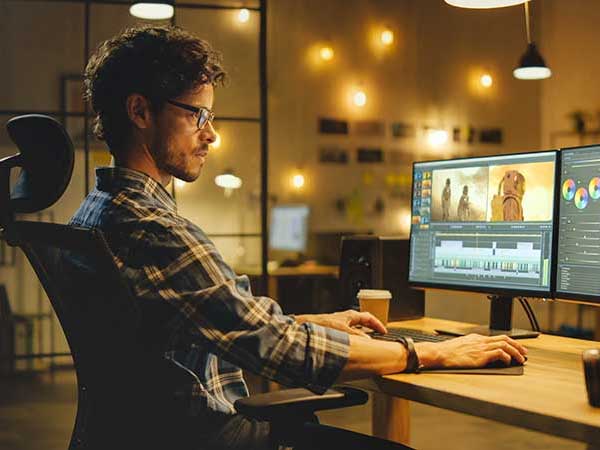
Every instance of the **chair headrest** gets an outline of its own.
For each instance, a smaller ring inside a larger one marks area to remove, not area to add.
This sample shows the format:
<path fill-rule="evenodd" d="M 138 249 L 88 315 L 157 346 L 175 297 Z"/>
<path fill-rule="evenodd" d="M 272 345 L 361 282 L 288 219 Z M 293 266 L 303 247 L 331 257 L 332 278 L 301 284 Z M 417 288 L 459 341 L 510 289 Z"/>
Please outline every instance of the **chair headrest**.
<path fill-rule="evenodd" d="M 8 121 L 6 125 L 9 136 L 19 149 L 20 153 L 0 161 L 0 169 L 5 162 L 4 167 L 9 169 L 19 165 L 22 169 L 15 185 L 10 193 L 9 204 L 10 212 L 31 213 L 45 209 L 55 203 L 62 195 L 70 182 L 74 165 L 74 151 L 72 142 L 64 128 L 61 124 L 52 118 L 44 115 L 31 114 L 15 117 Z M 5 182 L 0 189 L 5 189 L 9 182 Z M 7 195 L 3 191 L 0 195 Z"/>

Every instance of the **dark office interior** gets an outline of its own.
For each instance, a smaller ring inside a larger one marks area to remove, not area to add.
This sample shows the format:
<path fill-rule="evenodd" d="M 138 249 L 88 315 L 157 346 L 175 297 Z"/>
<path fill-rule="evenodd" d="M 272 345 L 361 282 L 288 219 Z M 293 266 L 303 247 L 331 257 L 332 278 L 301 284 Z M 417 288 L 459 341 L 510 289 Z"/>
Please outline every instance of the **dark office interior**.
<path fill-rule="evenodd" d="M 0 159 L 0 254 L 0 450 L 96 448 L 81 424 L 89 366 L 82 370 L 78 359 L 95 358 L 76 342 L 79 328 L 94 329 L 93 346 L 107 361 L 124 350 L 109 311 L 98 306 L 127 275 L 118 254 L 96 252 L 105 242 L 95 234 L 72 235 L 38 224 L 67 224 L 96 184 L 96 168 L 119 165 L 107 145 L 93 133 L 95 112 L 84 96 L 84 68 L 100 44 L 132 26 L 177 26 L 206 41 L 221 54 L 227 81 L 214 87 L 210 140 L 200 176 L 192 182 L 174 178 L 161 188 L 174 203 L 177 215 L 205 234 L 235 277 L 248 276 L 240 296 L 274 299 L 287 321 L 305 323 L 331 313 L 352 309 L 372 312 L 377 318 L 408 333 L 400 342 L 406 350 L 405 371 L 330 380 L 366 394 L 363 400 L 335 399 L 316 414 L 321 424 L 418 449 L 599 449 L 600 443 L 600 327 L 600 156 L 600 86 L 596 74 L 600 51 L 600 2 L 577 0 L 148 0 L 149 9 L 132 0 L 0 0 Z M 448 345 L 450 333 L 467 334 L 476 325 L 476 333 L 510 334 L 527 350 L 527 361 L 481 361 L 468 369 L 441 357 L 429 368 L 423 352 L 413 368 L 410 357 L 426 345 Z M 73 276 L 63 270 L 41 270 L 31 258 L 41 235 L 54 248 L 91 251 L 85 256 L 103 261 L 96 277 Z M 302 386 L 320 402 L 312 386 L 240 365 L 250 397 Z M 93 291 L 94 308 L 75 308 L 66 321 L 53 296 L 76 298 L 74 289 Z M 358 293 L 362 288 L 390 291 L 383 320 Z M 120 364 L 130 357 L 116 356 L 110 382 L 119 384 Z M 117 393 L 110 399 L 115 411 L 122 407 Z M 52 283 L 72 289 L 53 291 Z M 19 117 L 42 115 L 41 121 Z M 200 439 L 192 448 L 206 448 Z"/>

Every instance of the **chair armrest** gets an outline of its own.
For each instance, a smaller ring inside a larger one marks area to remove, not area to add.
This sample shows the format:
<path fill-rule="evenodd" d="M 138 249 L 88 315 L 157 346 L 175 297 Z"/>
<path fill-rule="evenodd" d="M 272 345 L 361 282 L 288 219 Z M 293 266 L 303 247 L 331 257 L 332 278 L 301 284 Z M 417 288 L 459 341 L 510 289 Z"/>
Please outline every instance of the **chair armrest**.
<path fill-rule="evenodd" d="M 333 409 L 363 404 L 369 399 L 367 393 L 359 389 L 343 386 L 338 386 L 326 391 L 323 395 L 317 395 L 306 389 L 301 388 L 289 389 L 254 395 L 236 400 L 235 405 L 237 412 L 253 419 L 271 421 L 285 421 L 291 419 L 299 420 L 305 417 L 311 417 L 315 411 Z"/>

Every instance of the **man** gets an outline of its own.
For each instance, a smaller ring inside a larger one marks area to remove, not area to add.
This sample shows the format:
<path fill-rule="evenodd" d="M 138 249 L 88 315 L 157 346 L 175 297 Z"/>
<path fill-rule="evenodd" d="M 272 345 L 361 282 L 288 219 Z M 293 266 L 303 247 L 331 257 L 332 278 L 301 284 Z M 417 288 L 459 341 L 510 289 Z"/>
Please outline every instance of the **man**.
<path fill-rule="evenodd" d="M 206 431 L 208 436 L 203 448 L 267 448 L 268 424 L 250 421 L 236 414 L 233 405 L 236 399 L 248 395 L 241 367 L 286 385 L 301 385 L 321 394 L 337 380 L 398 372 L 406 370 L 408 357 L 425 367 L 480 366 L 497 359 L 524 361 L 525 348 L 505 337 L 489 338 L 470 336 L 438 344 L 418 343 L 412 349 L 398 343 L 372 340 L 354 326 L 360 325 L 385 333 L 383 325 L 370 314 L 351 311 L 324 315 L 286 316 L 272 299 L 252 295 L 247 277 L 235 274 L 200 228 L 177 214 L 175 203 L 165 188 L 174 177 L 190 182 L 199 176 L 216 136 L 212 125 L 215 88 L 225 77 L 218 54 L 205 42 L 178 28 L 146 27 L 128 30 L 101 44 L 89 61 L 85 74 L 85 91 L 96 115 L 94 130 L 98 137 L 105 140 L 115 160 L 115 167 L 97 169 L 97 187 L 89 194 L 72 220 L 72 224 L 103 229 L 119 266 L 141 306 L 158 301 L 164 302 L 172 307 L 155 336 L 165 336 L 159 344 L 166 354 L 194 373 L 199 381 L 189 393 L 198 415 L 212 414 L 223 418 L 218 427 Z M 199 429 L 207 425 L 198 420 Z"/>

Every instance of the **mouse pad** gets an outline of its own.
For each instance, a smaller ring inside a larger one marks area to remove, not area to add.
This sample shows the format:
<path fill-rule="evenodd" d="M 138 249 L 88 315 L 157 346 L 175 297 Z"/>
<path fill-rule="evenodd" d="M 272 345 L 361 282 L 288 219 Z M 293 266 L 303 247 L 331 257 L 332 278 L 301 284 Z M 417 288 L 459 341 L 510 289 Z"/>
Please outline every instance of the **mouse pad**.
<path fill-rule="evenodd" d="M 492 375 L 523 375 L 524 371 L 524 366 L 510 366 L 512 367 L 495 368 L 453 369 L 424 369 L 420 371 L 423 373 L 428 373 L 426 372 L 435 373 L 460 374 Z"/>

